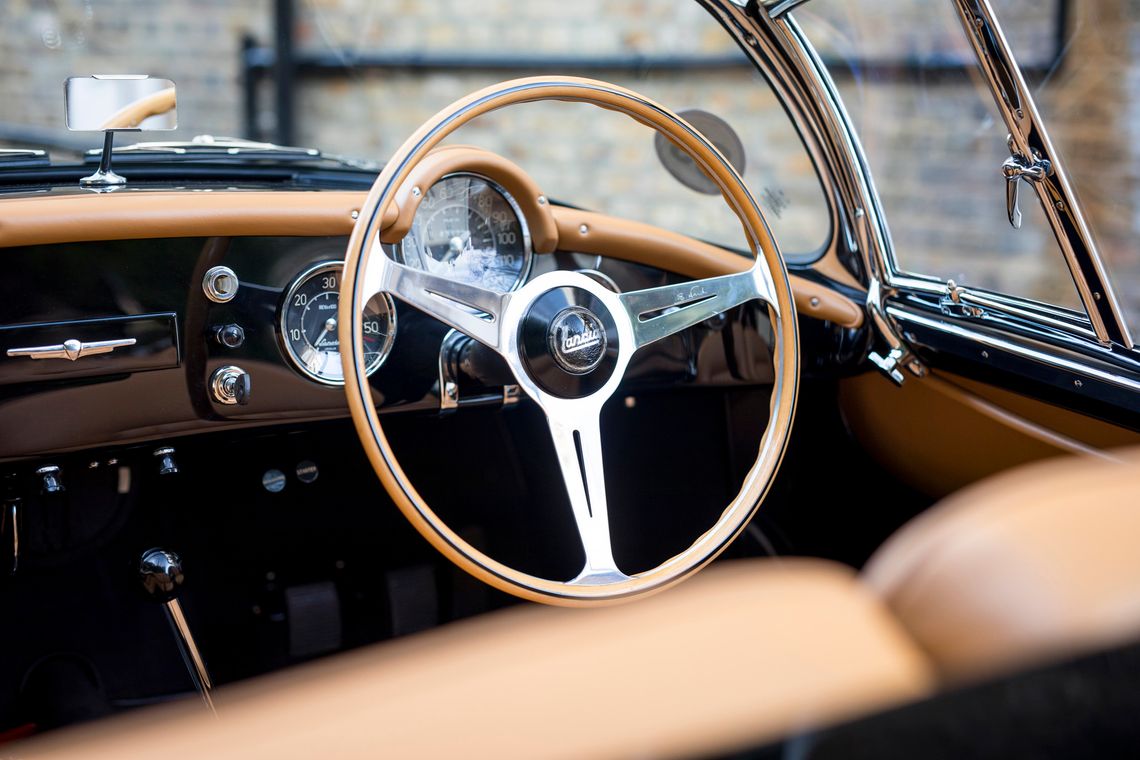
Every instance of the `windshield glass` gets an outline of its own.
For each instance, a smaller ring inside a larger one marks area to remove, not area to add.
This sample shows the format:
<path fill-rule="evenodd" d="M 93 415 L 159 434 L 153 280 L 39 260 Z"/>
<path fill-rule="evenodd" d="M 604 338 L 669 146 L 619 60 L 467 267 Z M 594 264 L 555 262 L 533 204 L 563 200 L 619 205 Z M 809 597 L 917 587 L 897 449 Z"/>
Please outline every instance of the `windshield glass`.
<path fill-rule="evenodd" d="M 1021 229 L 1013 229 L 1008 220 L 1005 183 L 999 168 L 1009 156 L 1007 133 L 951 0 L 921 3 L 910 0 L 816 0 L 793 11 L 796 19 L 827 62 L 866 152 L 891 231 L 897 263 L 902 270 L 1085 311 L 1036 194 L 1026 186 L 1020 192 Z M 1122 308 L 1134 329 L 1140 317 L 1140 263 L 1135 242 L 1140 223 L 1140 154 L 1135 150 L 1137 62 L 1140 58 L 1140 4 L 1125 2 L 1076 3 L 1071 0 L 995 0 L 992 4 L 1079 197 Z"/>
<path fill-rule="evenodd" d="M 382 162 L 426 119 L 451 101 L 488 84 L 520 76 L 557 73 L 595 77 L 633 88 L 675 110 L 701 109 L 723 120 L 742 148 L 745 180 L 761 203 L 780 247 L 793 259 L 813 259 L 831 233 L 827 209 L 812 162 L 774 94 L 727 33 L 701 5 L 690 0 L 604 1 L 529 0 L 522 2 L 415 3 L 393 0 L 278 0 L 274 3 L 198 1 L 147 5 L 121 0 L 31 0 L 0 4 L 0 93 L 6 105 L 0 120 L 0 146 L 49 148 L 57 161 L 99 145 L 99 134 L 64 131 L 62 85 L 68 75 L 144 73 L 176 81 L 179 129 L 139 136 L 143 140 L 185 140 L 204 133 L 315 147 L 322 151 Z M 553 199 L 653 224 L 738 248 L 744 247 L 739 224 L 720 198 L 686 187 L 663 167 L 651 132 L 623 116 L 584 105 L 546 103 L 514 108 L 477 122 L 454 139 L 492 149 L 521 165 Z M 116 144 L 135 142 L 134 135 L 121 135 Z"/>
<path fill-rule="evenodd" d="M 1024 218 L 1020 229 L 1013 229 L 1008 220 L 1005 183 L 999 169 L 1008 155 L 1007 132 L 986 85 L 978 76 L 976 60 L 951 0 L 924 3 L 890 0 L 870 4 L 856 0 L 818 0 L 795 10 L 795 17 L 828 64 L 864 147 L 891 232 L 897 264 L 901 270 L 1083 311 L 1074 283 L 1043 212 L 1032 191 L 1023 191 L 1019 206 Z M 1032 39 L 1038 48 L 1050 46 L 1050 8 L 1024 5 L 1018 13 L 1010 14 L 1006 26 L 1021 40 Z"/>

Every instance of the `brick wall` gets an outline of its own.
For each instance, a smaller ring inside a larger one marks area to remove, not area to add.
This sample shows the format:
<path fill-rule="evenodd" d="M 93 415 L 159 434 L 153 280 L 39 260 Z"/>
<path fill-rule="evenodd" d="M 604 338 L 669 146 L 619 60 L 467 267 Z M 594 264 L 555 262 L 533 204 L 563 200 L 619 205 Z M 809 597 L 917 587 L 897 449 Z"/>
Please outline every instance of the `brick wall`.
<path fill-rule="evenodd" d="M 1031 195 L 1024 204 L 1025 228 L 1015 233 L 1004 219 L 1004 191 L 997 171 L 1004 155 L 1004 134 L 988 98 L 970 75 L 931 81 L 839 76 L 839 84 L 861 131 L 887 209 L 901 263 L 909 269 L 1075 306 L 1075 292 Z M 62 79 L 73 73 L 144 71 L 172 77 L 179 84 L 180 138 L 201 132 L 241 134 L 240 37 L 249 33 L 265 44 L 272 42 L 271 0 L 199 0 L 162 4 L 147 0 L 3 0 L 0 14 L 0 123 L 62 128 Z M 680 0 L 434 0 L 298 0 L 297 40 L 300 51 L 319 51 L 350 59 L 354 51 L 475 51 L 508 54 L 604 55 L 621 53 L 719 55 L 734 51 L 730 41 L 698 5 Z M 1140 219 L 1136 202 L 1140 161 L 1131 145 L 1140 120 L 1140 8 L 1128 0 L 1073 3 L 1075 36 L 1062 68 L 1040 90 L 1041 104 L 1092 214 L 1102 249 L 1118 279 L 1118 291 L 1134 315 L 1140 315 L 1140 259 L 1132 250 Z M 733 220 L 717 202 L 679 186 L 658 166 L 649 133 L 618 116 L 562 103 L 520 108 L 477 124 L 459 138 L 500 151 L 521 163 L 556 197 L 728 242 L 739 242 Z M 724 116 L 742 135 L 748 154 L 747 181 L 766 206 L 778 238 L 787 251 L 809 250 L 824 237 L 826 221 L 811 168 L 772 93 L 747 70 L 688 72 L 593 72 L 637 89 L 674 108 L 701 107 Z M 381 159 L 433 111 L 472 89 L 515 74 L 502 71 L 388 71 L 301 80 L 297 96 L 298 142 L 345 154 Z M 947 2 L 817 0 L 798 12 L 824 47 L 871 57 L 898 54 L 930 57 L 965 46 Z M 1049 2 L 999 0 L 1019 54 L 1034 55 L 1050 47 Z M 269 83 L 262 86 L 259 124 L 271 133 L 273 124 Z"/>

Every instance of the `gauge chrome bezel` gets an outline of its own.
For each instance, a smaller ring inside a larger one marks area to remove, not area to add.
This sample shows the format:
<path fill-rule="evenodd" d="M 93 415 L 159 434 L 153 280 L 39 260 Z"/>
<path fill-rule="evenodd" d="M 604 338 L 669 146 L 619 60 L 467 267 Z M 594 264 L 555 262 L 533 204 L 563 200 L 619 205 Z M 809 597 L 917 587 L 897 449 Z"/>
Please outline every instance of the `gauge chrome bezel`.
<path fill-rule="evenodd" d="M 483 181 L 504 198 L 513 211 L 520 226 L 522 237 L 524 261 L 516 280 L 506 292 L 512 292 L 520 288 L 528 279 L 534 262 L 534 254 L 531 235 L 525 214 L 513 195 L 499 183 L 487 175 L 472 171 L 459 171 L 444 175 L 427 189 L 424 194 L 425 198 L 432 188 L 450 179 L 467 177 Z M 393 245 L 393 251 L 398 262 L 419 270 L 416 266 L 405 259 L 403 252 L 404 239 Z"/>
<path fill-rule="evenodd" d="M 304 270 L 294 278 L 286 289 L 278 310 L 277 330 L 279 342 L 290 365 L 308 379 L 330 387 L 344 387 L 343 371 L 341 380 L 332 379 L 312 372 L 296 354 L 287 337 L 288 333 L 287 320 L 293 298 L 299 288 L 313 278 L 325 272 L 334 271 L 343 274 L 344 266 L 343 261 L 322 261 L 314 264 Z M 387 293 L 377 293 L 383 297 L 388 309 L 389 330 L 375 360 L 366 367 L 366 376 L 370 376 L 381 367 L 390 354 L 397 330 L 397 316 L 394 299 Z M 339 287 L 331 292 L 339 293 Z"/>

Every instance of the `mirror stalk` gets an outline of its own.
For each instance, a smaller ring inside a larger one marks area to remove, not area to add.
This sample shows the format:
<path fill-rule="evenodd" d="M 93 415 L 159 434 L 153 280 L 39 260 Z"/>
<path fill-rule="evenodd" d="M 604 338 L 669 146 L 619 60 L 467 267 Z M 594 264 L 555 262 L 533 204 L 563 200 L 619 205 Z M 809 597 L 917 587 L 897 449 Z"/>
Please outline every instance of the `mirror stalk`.
<path fill-rule="evenodd" d="M 126 184 L 126 179 L 113 171 L 112 164 L 114 131 L 107 130 L 104 134 L 104 144 L 99 166 L 96 172 L 80 179 L 80 186 L 100 190 L 108 190 L 115 189 Z"/>

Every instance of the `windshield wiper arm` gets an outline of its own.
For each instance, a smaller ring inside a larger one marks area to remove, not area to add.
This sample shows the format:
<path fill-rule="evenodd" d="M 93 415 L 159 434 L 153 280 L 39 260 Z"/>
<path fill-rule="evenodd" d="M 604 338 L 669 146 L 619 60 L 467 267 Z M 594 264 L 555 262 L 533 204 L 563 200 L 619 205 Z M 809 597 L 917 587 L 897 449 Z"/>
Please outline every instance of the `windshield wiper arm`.
<path fill-rule="evenodd" d="M 182 160 L 234 160 L 265 159 L 295 161 L 307 161 L 324 160 L 360 169 L 378 169 L 378 165 L 372 162 L 325 154 L 316 149 L 280 145 L 237 138 L 206 135 L 199 135 L 188 141 L 166 141 L 142 142 L 115 148 L 114 155 L 144 159 L 156 158 Z M 98 159 L 101 151 L 93 150 L 86 153 L 88 162 Z"/>
<path fill-rule="evenodd" d="M 17 166 L 22 167 L 45 166 L 50 165 L 50 159 L 46 151 L 41 149 L 22 149 L 0 148 L 0 168 L 4 168 Z"/>

